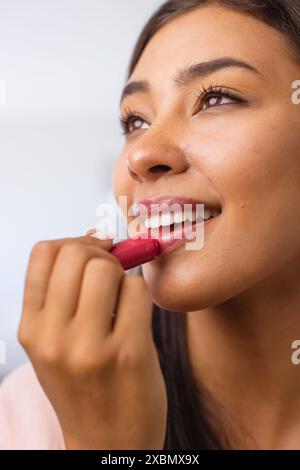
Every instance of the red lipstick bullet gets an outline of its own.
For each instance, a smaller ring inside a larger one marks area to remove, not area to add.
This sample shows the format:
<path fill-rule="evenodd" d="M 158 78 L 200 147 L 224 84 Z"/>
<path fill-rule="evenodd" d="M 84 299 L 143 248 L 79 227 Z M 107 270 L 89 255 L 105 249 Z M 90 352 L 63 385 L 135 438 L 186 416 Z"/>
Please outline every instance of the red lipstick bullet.
<path fill-rule="evenodd" d="M 110 253 L 117 257 L 123 266 L 124 270 L 127 270 L 148 262 L 152 260 L 161 253 L 161 248 L 159 240 L 155 239 L 147 238 L 143 239 L 143 238 L 132 239 L 128 239 L 117 243 L 111 248 Z"/>

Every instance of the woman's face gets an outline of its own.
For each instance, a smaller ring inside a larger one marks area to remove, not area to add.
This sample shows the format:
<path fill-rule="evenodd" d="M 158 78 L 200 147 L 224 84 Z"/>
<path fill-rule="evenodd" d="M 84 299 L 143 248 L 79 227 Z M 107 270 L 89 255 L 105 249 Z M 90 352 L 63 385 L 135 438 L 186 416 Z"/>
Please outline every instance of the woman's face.
<path fill-rule="evenodd" d="M 174 20 L 162 28 L 148 43 L 128 82 L 148 80 L 148 89 L 131 91 L 121 102 L 121 117 L 129 110 L 135 115 L 129 122 L 123 150 L 116 164 L 113 179 L 115 197 L 128 196 L 128 205 L 148 198 L 168 196 L 187 197 L 221 209 L 221 214 L 204 226 L 204 247 L 198 250 L 187 250 L 184 244 L 143 265 L 143 274 L 152 294 L 153 301 L 163 308 L 176 311 L 193 311 L 217 305 L 235 296 L 288 266 L 290 261 L 300 259 L 300 107 L 292 103 L 292 83 L 300 77 L 300 68 L 291 58 L 291 48 L 284 36 L 265 24 L 249 16 L 217 6 L 205 6 Z M 198 67 L 191 78 L 187 73 L 178 80 L 179 70 L 191 65 L 224 59 L 228 59 Z M 211 88 L 229 92 L 229 96 L 222 96 L 214 91 L 198 100 L 203 91 Z M 247 64 L 229 65 L 232 59 Z"/>

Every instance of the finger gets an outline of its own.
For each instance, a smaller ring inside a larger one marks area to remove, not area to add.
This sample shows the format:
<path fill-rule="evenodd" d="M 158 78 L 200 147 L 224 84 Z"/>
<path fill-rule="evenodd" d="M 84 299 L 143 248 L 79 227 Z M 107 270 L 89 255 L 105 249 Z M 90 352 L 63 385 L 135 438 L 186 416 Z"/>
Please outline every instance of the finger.
<path fill-rule="evenodd" d="M 42 309 L 44 305 L 48 284 L 54 263 L 59 250 L 62 246 L 68 243 L 72 243 L 77 240 L 85 244 L 103 248 L 103 249 L 108 250 L 112 247 L 112 240 L 99 240 L 95 238 L 84 236 L 85 237 L 57 239 L 58 240 L 41 241 L 36 243 L 31 251 L 27 270 L 25 278 L 23 300 L 23 305 L 26 312 L 33 313 Z"/>
<path fill-rule="evenodd" d="M 54 264 L 57 253 L 57 249 L 53 243 L 49 241 L 43 241 L 36 243 L 31 251 L 28 268 L 26 274 L 23 298 L 23 307 L 17 335 L 19 341 L 27 351 L 32 342 L 32 336 L 37 326 L 35 321 L 36 315 L 44 306 L 48 283 L 50 278 L 52 268 Z"/>
<path fill-rule="evenodd" d="M 85 233 L 86 236 L 90 236 L 101 240 L 106 240 L 108 239 L 113 240 L 115 237 L 116 239 L 116 234 L 111 232 L 108 233 L 104 231 L 100 228 L 90 228 L 92 229 L 87 229 Z"/>
<path fill-rule="evenodd" d="M 25 279 L 25 283 L 23 299 L 23 310 L 29 313 L 34 313 L 38 311 L 43 307 L 48 283 L 57 252 L 55 245 L 47 241 L 42 241 L 35 244 L 30 255 L 29 262 Z"/>
<path fill-rule="evenodd" d="M 85 245 L 91 245 L 97 247 L 99 247 L 105 250 L 109 251 L 113 244 L 113 240 L 109 238 L 105 239 L 102 239 L 94 236 L 98 232 L 91 232 L 79 237 L 70 237 L 62 239 L 55 239 L 51 241 L 58 249 L 60 248 L 67 243 L 79 242 L 84 244 Z"/>
<path fill-rule="evenodd" d="M 138 275 L 126 275 L 123 279 L 118 300 L 118 304 L 115 313 L 116 315 L 114 323 L 114 335 L 122 341 L 127 340 L 141 342 L 139 341 L 144 341 L 145 335 L 147 336 L 152 333 L 152 300 L 146 283 L 143 277 Z"/>
<path fill-rule="evenodd" d="M 106 258 L 110 260 L 110 263 L 118 266 L 122 269 L 119 261 L 105 250 L 96 245 L 73 242 L 65 244 L 60 250 L 57 256 L 50 278 L 45 302 L 46 310 L 51 312 L 51 321 L 56 324 L 60 324 L 71 318 L 76 312 L 85 266 L 92 258 Z"/>
<path fill-rule="evenodd" d="M 56 249 L 58 250 L 63 246 L 68 243 L 72 243 L 77 242 L 83 243 L 85 245 L 90 245 L 102 248 L 106 250 L 110 249 L 113 243 L 113 240 L 109 238 L 105 239 L 102 239 L 92 236 L 96 233 L 92 232 L 85 235 L 77 237 L 67 237 L 59 239 L 53 239 L 46 243 L 50 243 L 53 244 Z"/>
<path fill-rule="evenodd" d="M 99 338 L 105 338 L 111 332 L 112 324 L 112 314 L 115 309 L 122 280 L 125 275 L 122 266 L 118 263 L 112 263 L 110 259 L 102 257 L 103 258 L 93 258 L 86 264 L 80 294 L 77 311 L 75 319 L 78 323 L 81 332 L 85 332 L 91 343 L 94 337 L 96 342 L 99 342 Z"/>
<path fill-rule="evenodd" d="M 96 232 L 92 232 L 87 234 L 87 235 L 78 238 L 79 241 L 85 244 L 94 246 L 99 247 L 108 251 L 110 250 L 113 244 L 113 239 L 108 238 L 104 239 L 105 238 L 99 238 L 100 235 L 99 235 L 97 231 Z"/>

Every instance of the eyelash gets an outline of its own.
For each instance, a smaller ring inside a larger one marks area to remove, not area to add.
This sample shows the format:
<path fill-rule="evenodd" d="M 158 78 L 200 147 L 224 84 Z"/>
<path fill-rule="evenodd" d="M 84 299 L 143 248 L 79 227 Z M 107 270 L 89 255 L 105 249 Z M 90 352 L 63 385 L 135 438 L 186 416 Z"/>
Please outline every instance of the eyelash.
<path fill-rule="evenodd" d="M 222 97 L 229 98 L 237 102 L 242 103 L 246 101 L 236 94 L 232 92 L 228 89 L 221 87 L 210 85 L 207 88 L 203 85 L 200 93 L 198 94 L 195 106 L 193 110 L 192 117 L 199 111 L 199 105 L 203 105 L 205 101 L 212 97 Z M 134 131 L 129 131 L 129 125 L 132 120 L 138 119 L 142 120 L 146 122 L 145 118 L 138 112 L 128 108 L 124 110 L 124 115 L 119 117 L 120 123 L 122 130 L 123 135 L 130 134 Z"/>

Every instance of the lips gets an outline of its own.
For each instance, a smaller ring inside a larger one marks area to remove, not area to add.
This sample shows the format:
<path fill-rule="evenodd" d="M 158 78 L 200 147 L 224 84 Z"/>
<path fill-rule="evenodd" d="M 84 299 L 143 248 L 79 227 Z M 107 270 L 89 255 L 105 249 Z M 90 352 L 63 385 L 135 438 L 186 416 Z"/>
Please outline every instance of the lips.
<path fill-rule="evenodd" d="M 170 226 L 174 224 L 183 223 L 187 221 L 194 222 L 200 222 L 204 220 L 207 220 L 220 214 L 221 208 L 215 204 L 211 203 L 184 197 L 167 197 L 161 198 L 146 199 L 134 204 L 132 208 L 133 215 L 137 217 L 140 222 L 145 225 L 145 229 L 151 228 L 155 229 L 161 227 Z"/>
<path fill-rule="evenodd" d="M 168 212 L 174 207 L 174 212 L 177 212 L 178 209 L 182 211 L 184 210 L 184 206 L 188 205 L 192 207 L 192 209 L 196 210 L 197 204 L 204 205 L 206 208 L 220 210 L 220 205 L 212 202 L 206 201 L 205 199 L 197 200 L 193 198 L 174 196 L 168 196 L 164 197 L 158 197 L 149 199 L 145 199 L 134 203 L 133 206 L 133 212 L 138 215 L 139 208 L 143 206 L 147 212 L 147 214 L 149 217 L 154 206 L 158 207 L 161 213 Z"/>
<path fill-rule="evenodd" d="M 140 232 L 146 237 L 156 238 L 162 240 L 166 246 L 174 244 L 178 245 L 186 239 L 186 234 L 191 232 L 199 224 L 206 223 L 210 220 L 217 217 L 221 212 L 221 206 L 213 202 L 201 200 L 197 200 L 193 198 L 183 197 L 165 196 L 167 197 L 154 198 L 141 200 L 133 205 L 132 212 L 136 217 L 140 225 Z"/>

